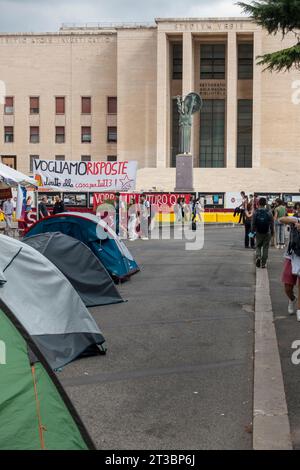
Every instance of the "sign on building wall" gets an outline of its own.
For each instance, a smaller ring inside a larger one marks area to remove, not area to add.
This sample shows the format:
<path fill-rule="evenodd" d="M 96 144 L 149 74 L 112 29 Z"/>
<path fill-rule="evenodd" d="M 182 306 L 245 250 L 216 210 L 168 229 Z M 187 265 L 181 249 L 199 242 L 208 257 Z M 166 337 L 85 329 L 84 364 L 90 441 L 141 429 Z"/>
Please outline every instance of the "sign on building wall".
<path fill-rule="evenodd" d="M 114 162 L 94 161 L 87 162 L 75 161 L 33 160 L 33 164 L 34 176 L 40 189 L 46 190 L 52 189 L 56 189 L 60 191 L 93 191 L 97 192 L 108 191 L 130 191 L 135 189 L 137 169 L 137 161 L 131 161 Z"/>
<path fill-rule="evenodd" d="M 200 80 L 199 88 L 199 92 L 203 99 L 225 99 L 226 97 L 226 81 L 224 80 Z"/>

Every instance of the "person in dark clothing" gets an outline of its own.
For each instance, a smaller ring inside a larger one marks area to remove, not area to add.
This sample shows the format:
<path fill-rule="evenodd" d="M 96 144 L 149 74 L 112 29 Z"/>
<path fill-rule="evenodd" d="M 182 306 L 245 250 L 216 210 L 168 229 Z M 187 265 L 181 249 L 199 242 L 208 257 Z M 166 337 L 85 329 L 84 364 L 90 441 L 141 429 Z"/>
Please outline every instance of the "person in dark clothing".
<path fill-rule="evenodd" d="M 59 196 L 56 196 L 55 199 L 55 203 L 53 209 L 53 215 L 57 215 L 56 214 L 65 212 L 65 207 L 63 202 Z"/>
<path fill-rule="evenodd" d="M 253 236 L 249 238 L 249 235 L 251 231 L 252 226 L 253 208 L 253 202 L 249 202 L 247 205 L 244 215 L 245 236 L 245 248 L 249 248 L 249 243 L 251 247 L 251 248 L 255 248 L 255 241 Z"/>
<path fill-rule="evenodd" d="M 271 239 L 274 234 L 274 222 L 272 214 L 267 208 L 267 202 L 266 198 L 260 198 L 259 203 L 259 207 L 254 213 L 252 221 L 252 232 L 256 233 L 256 267 L 260 267 L 265 268 L 268 257 L 269 246 Z"/>
<path fill-rule="evenodd" d="M 49 213 L 47 207 L 47 197 L 45 196 L 43 196 L 41 202 L 39 204 L 38 208 L 39 212 L 39 216 L 41 219 L 49 216 Z"/>

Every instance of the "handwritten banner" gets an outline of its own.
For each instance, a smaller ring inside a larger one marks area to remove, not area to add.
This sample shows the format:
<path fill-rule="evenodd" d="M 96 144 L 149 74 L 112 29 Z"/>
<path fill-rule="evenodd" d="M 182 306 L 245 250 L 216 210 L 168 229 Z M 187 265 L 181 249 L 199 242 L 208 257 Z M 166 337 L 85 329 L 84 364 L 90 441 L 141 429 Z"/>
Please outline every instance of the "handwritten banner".
<path fill-rule="evenodd" d="M 33 160 L 33 164 L 34 176 L 40 189 L 47 190 L 47 188 L 54 189 L 61 191 L 94 191 L 99 192 L 106 191 L 131 191 L 135 189 L 136 181 L 137 165 L 137 161 L 108 162 L 100 161 L 83 162 L 77 161 Z"/>

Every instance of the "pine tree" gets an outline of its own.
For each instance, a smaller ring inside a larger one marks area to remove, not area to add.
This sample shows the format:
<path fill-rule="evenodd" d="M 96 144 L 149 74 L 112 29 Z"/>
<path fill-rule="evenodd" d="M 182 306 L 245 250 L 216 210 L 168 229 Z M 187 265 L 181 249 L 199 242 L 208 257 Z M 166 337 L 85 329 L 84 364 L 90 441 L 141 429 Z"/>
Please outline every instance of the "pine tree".
<path fill-rule="evenodd" d="M 271 71 L 287 71 L 294 67 L 300 70 L 300 0 L 251 0 L 250 3 L 238 2 L 244 12 L 250 15 L 258 25 L 260 25 L 267 30 L 269 34 L 277 34 L 281 32 L 284 38 L 288 33 L 294 33 L 296 42 L 295 46 L 271 53 L 268 53 L 258 57 L 258 64 L 265 65 L 265 68 Z"/>

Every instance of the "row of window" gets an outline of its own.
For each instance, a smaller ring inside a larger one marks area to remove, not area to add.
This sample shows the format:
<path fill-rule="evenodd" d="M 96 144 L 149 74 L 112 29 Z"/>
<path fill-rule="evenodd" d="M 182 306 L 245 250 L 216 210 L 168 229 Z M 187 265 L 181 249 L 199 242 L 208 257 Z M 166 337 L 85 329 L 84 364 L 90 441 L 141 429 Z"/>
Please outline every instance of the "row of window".
<path fill-rule="evenodd" d="M 29 143 L 36 144 L 40 143 L 40 126 L 30 126 L 29 131 Z M 55 129 L 55 143 L 62 144 L 66 142 L 66 132 L 64 126 L 56 126 Z M 91 127 L 87 126 L 83 126 L 81 129 L 81 143 L 92 143 L 92 134 Z M 4 126 L 4 143 L 14 143 L 14 126 Z M 107 143 L 117 143 L 117 126 L 107 126 Z"/>
<path fill-rule="evenodd" d="M 225 44 L 202 44 L 200 47 L 200 79 L 225 79 L 226 61 L 226 48 Z M 238 45 L 237 55 L 238 65 L 238 80 L 249 79 L 253 79 L 253 43 L 243 43 Z M 183 55 L 183 51 L 182 44 L 173 44 L 173 66 L 172 75 L 173 79 L 182 79 Z"/>
<path fill-rule="evenodd" d="M 36 96 L 37 97 L 29 97 L 29 113 L 35 115 L 40 113 L 40 97 Z M 66 97 L 55 97 L 55 113 L 58 115 L 64 115 L 66 107 Z M 92 113 L 92 97 L 81 97 L 81 113 L 88 115 Z M 8 96 L 5 98 L 4 109 L 4 114 L 9 115 L 14 115 L 14 101 L 15 101 L 13 96 Z M 107 97 L 107 114 L 117 114 L 117 97 Z"/>
<path fill-rule="evenodd" d="M 17 157 L 15 156 L 1 156 L 1 163 L 2 163 L 14 169 L 17 169 Z M 41 156 L 37 155 L 30 155 L 29 162 L 29 167 L 30 173 L 33 173 L 33 161 L 35 160 L 39 160 Z M 117 161 L 117 156 L 115 155 L 109 155 L 108 154 L 107 159 L 108 162 L 112 162 Z M 91 156 L 89 155 L 82 155 L 81 157 L 81 161 L 86 162 L 91 161 Z M 65 161 L 65 156 L 63 155 L 56 155 L 55 158 L 56 161 Z"/>
<path fill-rule="evenodd" d="M 209 99 L 204 101 L 200 117 L 200 133 L 199 137 L 200 141 L 199 162 L 200 167 L 216 168 L 225 166 L 225 100 L 219 99 Z M 242 99 L 238 101 L 237 145 L 237 167 L 241 168 L 252 167 L 252 134 L 253 112 L 253 105 L 252 100 Z M 179 124 L 179 114 L 177 110 L 176 100 L 173 100 L 172 148 L 172 166 L 176 166 L 176 156 L 179 152 L 179 139 L 178 141 L 179 132 L 178 128 Z"/>

